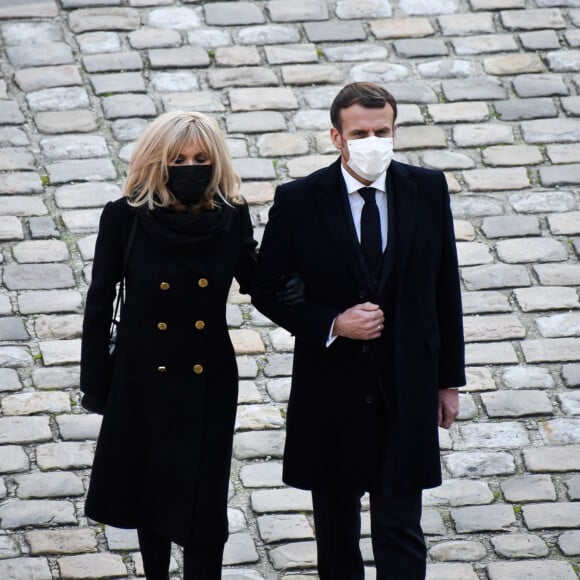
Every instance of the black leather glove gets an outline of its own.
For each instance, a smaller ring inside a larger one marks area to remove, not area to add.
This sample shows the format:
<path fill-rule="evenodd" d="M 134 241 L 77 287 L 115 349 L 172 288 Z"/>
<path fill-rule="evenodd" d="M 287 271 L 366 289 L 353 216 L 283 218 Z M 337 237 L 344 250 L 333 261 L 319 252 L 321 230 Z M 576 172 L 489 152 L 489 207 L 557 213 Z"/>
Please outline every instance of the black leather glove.
<path fill-rule="evenodd" d="M 276 292 L 276 297 L 279 302 L 287 306 L 298 304 L 304 301 L 304 294 L 305 286 L 302 277 L 297 273 L 293 273 L 289 274 L 281 275 L 281 283 L 285 285 Z"/>

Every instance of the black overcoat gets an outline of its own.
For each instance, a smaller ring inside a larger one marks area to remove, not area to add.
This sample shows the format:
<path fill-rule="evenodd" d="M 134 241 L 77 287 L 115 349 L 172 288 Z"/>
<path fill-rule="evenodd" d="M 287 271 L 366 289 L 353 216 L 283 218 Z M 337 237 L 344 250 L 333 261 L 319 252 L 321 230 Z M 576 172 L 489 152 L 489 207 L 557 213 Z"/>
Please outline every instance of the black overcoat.
<path fill-rule="evenodd" d="M 456 250 L 447 184 L 442 173 L 392 161 L 387 174 L 389 217 L 388 244 L 379 285 L 373 285 L 364 265 L 338 161 L 306 177 L 278 187 L 258 257 L 257 279 L 253 301 L 259 310 L 296 336 L 291 394 L 288 407 L 283 479 L 287 484 L 310 490 L 341 486 L 372 490 L 378 481 L 378 467 L 386 448 L 394 455 L 393 486 L 397 491 L 414 490 L 438 485 L 441 479 L 437 420 L 438 390 L 465 384 L 462 318 Z M 385 313 L 385 329 L 380 340 L 357 341 L 339 337 L 328 348 L 326 344 L 333 319 L 349 307 L 367 301 L 379 304 Z M 305 282 L 305 302 L 292 307 L 275 303 L 275 281 L 288 272 L 298 272 Z"/>
<path fill-rule="evenodd" d="M 227 540 L 227 496 L 238 379 L 235 357 L 226 322 L 227 295 L 234 275 L 246 293 L 253 278 L 256 246 L 247 205 L 234 205 L 231 225 L 201 252 L 176 254 L 167 251 L 151 239 L 138 222 L 126 269 L 126 292 L 110 385 L 107 376 L 107 341 L 116 285 L 121 276 L 123 256 L 135 214 L 124 198 L 107 204 L 102 212 L 84 318 L 81 363 L 81 389 L 95 407 L 103 406 L 104 416 L 96 450 L 86 505 L 86 516 L 117 527 L 154 529 L 182 546 L 188 542 L 217 543 Z"/>

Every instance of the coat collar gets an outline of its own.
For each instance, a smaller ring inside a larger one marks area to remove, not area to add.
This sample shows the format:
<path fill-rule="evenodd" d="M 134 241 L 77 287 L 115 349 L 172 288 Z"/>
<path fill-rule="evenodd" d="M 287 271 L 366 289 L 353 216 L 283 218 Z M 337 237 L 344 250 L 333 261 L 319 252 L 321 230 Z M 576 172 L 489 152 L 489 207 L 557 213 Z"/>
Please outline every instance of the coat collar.
<path fill-rule="evenodd" d="M 339 159 L 320 173 L 314 185 L 314 198 L 322 219 L 344 258 L 345 262 L 359 283 L 368 289 L 372 287 L 369 275 L 363 264 L 362 254 L 352 219 L 345 186 L 340 167 L 341 159 Z M 387 189 L 389 213 L 389 237 L 384 258 L 385 260 L 378 291 L 383 289 L 394 266 L 400 269 L 407 258 L 413 233 L 417 186 L 407 166 L 393 160 L 387 173 Z"/>

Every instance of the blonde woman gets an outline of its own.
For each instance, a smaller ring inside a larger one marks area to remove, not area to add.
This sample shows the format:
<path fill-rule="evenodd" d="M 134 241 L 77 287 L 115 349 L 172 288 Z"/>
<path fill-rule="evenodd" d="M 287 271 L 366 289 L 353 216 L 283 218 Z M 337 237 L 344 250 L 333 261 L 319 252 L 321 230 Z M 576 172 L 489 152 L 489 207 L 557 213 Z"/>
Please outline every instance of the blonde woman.
<path fill-rule="evenodd" d="M 81 365 L 82 405 L 89 410 L 103 415 L 86 504 L 86 515 L 97 521 L 121 528 L 137 528 L 147 580 L 167 580 L 172 541 L 184 547 L 184 579 L 220 579 L 223 548 L 228 533 L 226 505 L 237 394 L 238 373 L 226 322 L 226 299 L 234 275 L 243 293 L 250 291 L 253 279 L 256 246 L 247 204 L 238 197 L 239 177 L 234 173 L 222 132 L 215 120 L 196 112 L 169 112 L 158 117 L 143 134 L 134 148 L 122 199 L 107 204 L 102 212 L 84 318 Z M 108 337 L 117 283 L 124 277 L 125 297 L 113 360 L 108 354 Z M 286 297 L 291 301 L 293 289 Z"/>

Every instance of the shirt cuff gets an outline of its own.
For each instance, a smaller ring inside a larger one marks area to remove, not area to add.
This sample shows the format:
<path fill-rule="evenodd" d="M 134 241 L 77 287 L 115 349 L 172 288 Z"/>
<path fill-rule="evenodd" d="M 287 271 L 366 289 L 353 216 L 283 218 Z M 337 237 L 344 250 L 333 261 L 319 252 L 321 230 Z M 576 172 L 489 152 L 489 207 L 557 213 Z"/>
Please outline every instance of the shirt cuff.
<path fill-rule="evenodd" d="M 326 343 L 326 348 L 330 347 L 333 343 L 338 337 L 339 336 L 333 336 L 333 331 L 336 318 L 332 320 L 332 322 L 328 336 Z"/>

